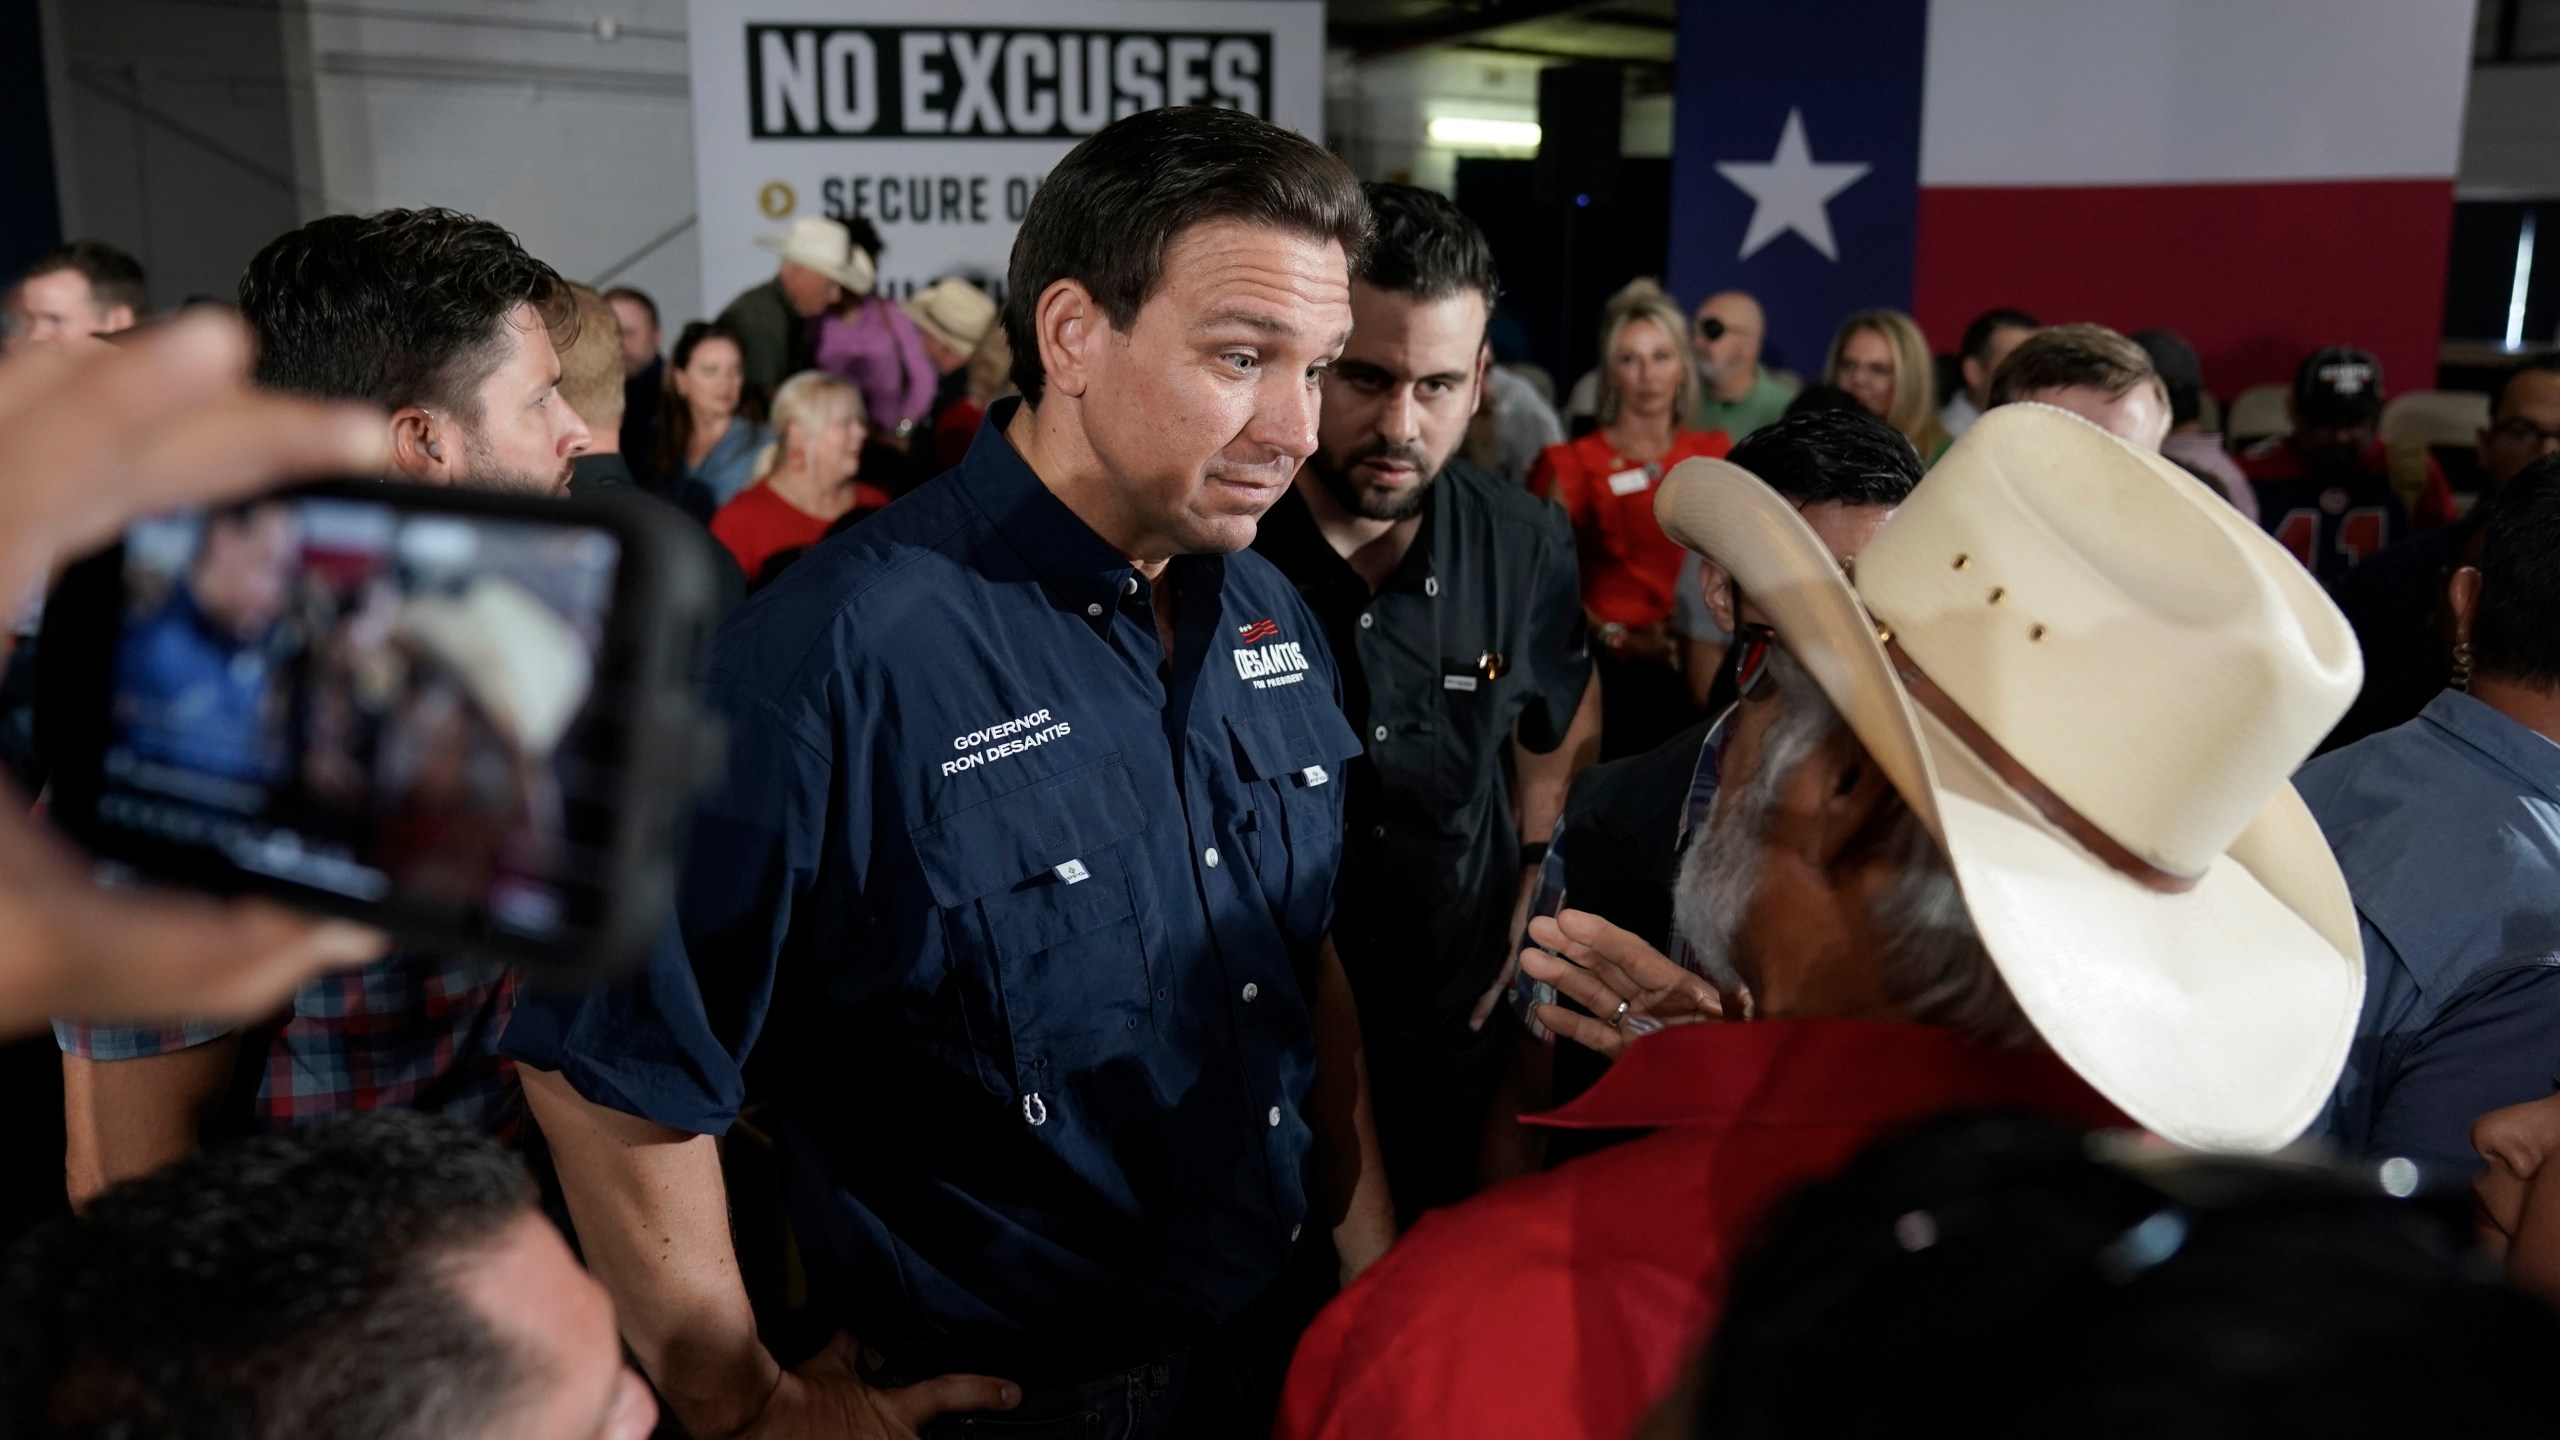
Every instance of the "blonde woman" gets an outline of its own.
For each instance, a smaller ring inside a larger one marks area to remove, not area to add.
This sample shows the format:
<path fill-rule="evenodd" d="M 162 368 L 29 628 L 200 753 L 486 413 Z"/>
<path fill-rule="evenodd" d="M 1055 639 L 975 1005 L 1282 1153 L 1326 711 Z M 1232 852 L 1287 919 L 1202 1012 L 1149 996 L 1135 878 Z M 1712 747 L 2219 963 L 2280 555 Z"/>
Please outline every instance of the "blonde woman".
<path fill-rule="evenodd" d="M 718 511 L 710 523 L 711 534 L 729 549 L 751 582 L 761 581 L 772 558 L 813 545 L 850 512 L 880 508 L 891 501 L 886 492 L 857 480 L 868 430 L 863 397 L 850 383 L 826 373 L 809 370 L 787 380 L 776 394 L 770 420 L 773 438 L 756 459 L 752 482 Z"/>
<path fill-rule="evenodd" d="M 1903 434 L 1927 463 L 1934 463 L 1951 441 L 1941 421 L 1928 344 L 1916 322 L 1902 312 L 1880 309 L 1851 314 L 1838 329 L 1825 366 L 1826 382 L 1850 394 L 1864 407 Z"/>
<path fill-rule="evenodd" d="M 1700 384 L 1686 342 L 1686 322 L 1667 296 L 1650 281 L 1638 281 L 1614 297 L 1604 317 L 1598 392 L 1599 428 L 1579 439 L 1547 448 L 1531 472 L 1530 486 L 1563 506 L 1577 534 L 1583 601 L 1603 690 L 1603 759 L 1643 752 L 1689 723 L 1693 706 L 1679 672 L 1680 643 L 1667 626 L 1686 552 L 1662 533 L 1654 514 L 1654 490 L 1670 467 L 1692 456 L 1723 456 L 1731 447 L 1726 434 L 1683 429 L 1684 418 L 1694 413 Z"/>

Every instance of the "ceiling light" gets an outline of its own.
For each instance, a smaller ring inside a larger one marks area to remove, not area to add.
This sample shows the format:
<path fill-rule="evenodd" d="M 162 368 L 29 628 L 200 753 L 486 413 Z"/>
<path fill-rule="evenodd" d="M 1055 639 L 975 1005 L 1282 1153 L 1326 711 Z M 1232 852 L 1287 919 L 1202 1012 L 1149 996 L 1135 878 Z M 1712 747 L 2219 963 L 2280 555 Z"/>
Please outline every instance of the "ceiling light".
<path fill-rule="evenodd" d="M 1452 147 L 1536 150 L 1541 144 L 1542 132 L 1538 123 L 1473 117 L 1444 116 L 1430 120 L 1427 133 L 1432 143 Z"/>

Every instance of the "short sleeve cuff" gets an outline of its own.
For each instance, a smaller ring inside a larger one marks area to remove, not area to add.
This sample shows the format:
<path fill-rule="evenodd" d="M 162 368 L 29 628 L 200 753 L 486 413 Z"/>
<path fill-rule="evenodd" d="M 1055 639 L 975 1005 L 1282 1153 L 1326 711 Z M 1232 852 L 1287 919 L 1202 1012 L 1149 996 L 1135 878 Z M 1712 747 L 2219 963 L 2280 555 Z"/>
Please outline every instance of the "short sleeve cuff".
<path fill-rule="evenodd" d="M 56 1020 L 52 1026 L 59 1049 L 69 1056 L 98 1061 L 119 1061 L 152 1057 L 206 1045 L 233 1032 L 234 1027 L 212 1022 L 188 1021 L 162 1026 L 111 1026 Z"/>

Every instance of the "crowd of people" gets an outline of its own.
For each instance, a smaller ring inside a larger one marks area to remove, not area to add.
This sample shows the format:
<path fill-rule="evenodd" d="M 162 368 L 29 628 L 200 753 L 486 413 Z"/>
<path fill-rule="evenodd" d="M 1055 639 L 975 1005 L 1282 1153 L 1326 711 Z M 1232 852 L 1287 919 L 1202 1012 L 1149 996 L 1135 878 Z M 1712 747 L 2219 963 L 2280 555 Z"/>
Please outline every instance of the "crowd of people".
<path fill-rule="evenodd" d="M 728 739 L 660 939 L 625 977 L 576 991 L 270 905 L 102 886 L 18 801 L 0 814 L 0 1024 L 52 1028 L 63 1055 L 70 1216 L 25 1236 L 0 1280 L 0 1432 L 85 1437 L 1192 1436 L 2364 1435 L 2560 1426 L 2522 1383 L 2560 1336 L 2560 863 L 2560 361 L 2528 357 L 2490 395 L 2473 495 L 2381 433 L 2381 365 L 2346 343 L 2302 359 L 2284 434 L 2235 450 L 2186 341 L 1987 308 L 1942 362 L 1906 314 L 1854 313 L 1809 381 L 1764 365 L 1760 301 L 1631 284 L 1605 306 L 1596 371 L 1570 388 L 1491 356 L 1503 288 L 1486 238 L 1458 207 L 1236 111 L 1177 107 L 1126 117 L 1076 147 L 1035 194 L 1002 281 L 953 274 L 892 302 L 867 221 L 805 217 L 771 238 L 774 278 L 682 325 L 640 291 L 570 283 L 492 221 L 432 208 L 316 219 L 260 250 L 229 306 L 153 319 L 140 266 L 93 240 L 46 255 L 8 293 L 0 391 L 0 590 L 39 610 L 47 571 L 136 516 L 331 472 L 682 509 L 724 560 L 727 615 L 700 673 Z M 17 785 L 43 786 L 41 749 L 10 746 Z M 254 547 L 258 508 L 215 538 Z"/>

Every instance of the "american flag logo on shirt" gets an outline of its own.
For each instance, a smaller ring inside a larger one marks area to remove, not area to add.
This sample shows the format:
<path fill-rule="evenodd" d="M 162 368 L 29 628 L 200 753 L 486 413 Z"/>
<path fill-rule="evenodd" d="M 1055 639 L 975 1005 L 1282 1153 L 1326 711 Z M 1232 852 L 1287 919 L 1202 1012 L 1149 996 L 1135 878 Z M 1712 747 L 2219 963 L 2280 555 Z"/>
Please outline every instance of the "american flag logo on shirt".
<path fill-rule="evenodd" d="M 1251 644 L 1277 636 L 1280 630 L 1275 619 L 1262 619 L 1239 628 L 1239 638 L 1241 643 Z"/>

